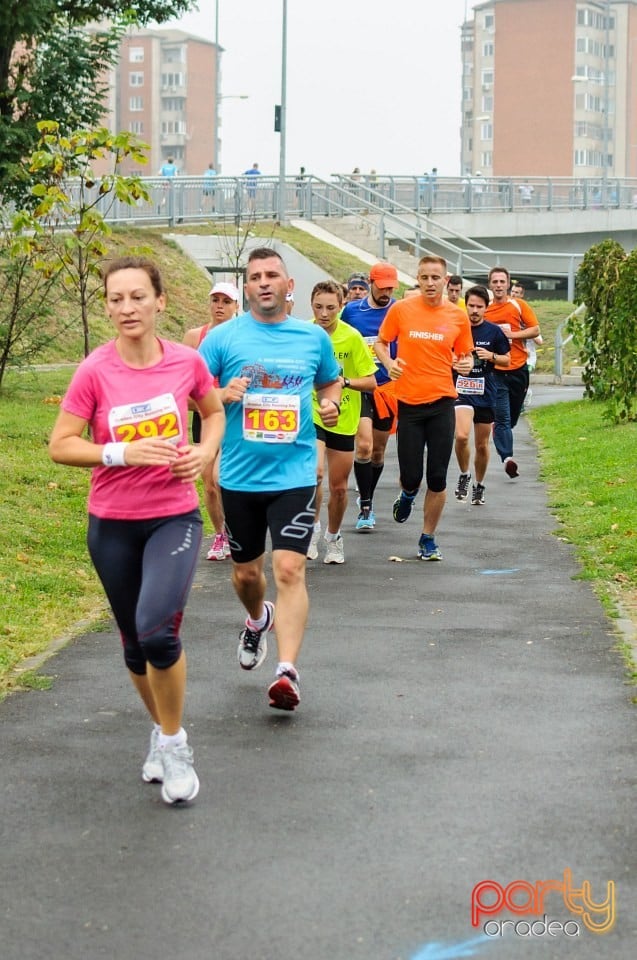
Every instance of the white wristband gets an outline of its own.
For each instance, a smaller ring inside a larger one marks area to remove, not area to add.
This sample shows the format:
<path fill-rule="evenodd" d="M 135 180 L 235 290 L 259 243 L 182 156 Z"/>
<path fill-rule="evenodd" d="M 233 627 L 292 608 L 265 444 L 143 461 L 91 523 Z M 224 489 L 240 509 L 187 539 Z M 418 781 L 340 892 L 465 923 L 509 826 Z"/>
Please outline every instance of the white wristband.
<path fill-rule="evenodd" d="M 126 466 L 125 453 L 126 443 L 122 442 L 111 442 L 104 445 L 102 453 L 102 462 L 105 466 L 110 467 Z"/>

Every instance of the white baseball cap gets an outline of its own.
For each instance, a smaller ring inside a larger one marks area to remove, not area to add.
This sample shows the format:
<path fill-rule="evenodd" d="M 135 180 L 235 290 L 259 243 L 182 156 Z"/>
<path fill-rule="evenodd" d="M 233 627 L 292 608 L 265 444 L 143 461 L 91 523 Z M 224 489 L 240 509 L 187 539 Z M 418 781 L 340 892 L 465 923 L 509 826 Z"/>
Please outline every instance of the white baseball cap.
<path fill-rule="evenodd" d="M 214 285 L 210 291 L 210 297 L 214 294 L 219 293 L 224 295 L 238 303 L 240 298 L 239 291 L 235 285 L 229 282 L 219 282 Z"/>

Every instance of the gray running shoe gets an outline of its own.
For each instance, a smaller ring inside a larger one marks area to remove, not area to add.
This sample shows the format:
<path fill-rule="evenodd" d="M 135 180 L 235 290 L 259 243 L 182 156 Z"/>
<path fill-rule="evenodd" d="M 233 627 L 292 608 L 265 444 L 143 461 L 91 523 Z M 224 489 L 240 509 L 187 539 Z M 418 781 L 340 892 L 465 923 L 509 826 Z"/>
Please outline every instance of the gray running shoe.
<path fill-rule="evenodd" d="M 455 498 L 460 501 L 465 501 L 468 496 L 469 485 L 471 480 L 471 473 L 460 473 L 455 492 Z"/>
<path fill-rule="evenodd" d="M 472 490 L 472 505 L 483 505 L 485 502 L 485 486 L 478 483 L 473 485 Z"/>
<path fill-rule="evenodd" d="M 268 601 L 264 601 L 267 616 L 266 625 L 260 630 L 256 630 L 246 625 L 240 634 L 237 655 L 240 666 L 245 670 L 251 670 L 259 667 L 263 662 L 267 654 L 267 641 L 266 634 L 272 629 L 274 622 L 274 604 Z"/>

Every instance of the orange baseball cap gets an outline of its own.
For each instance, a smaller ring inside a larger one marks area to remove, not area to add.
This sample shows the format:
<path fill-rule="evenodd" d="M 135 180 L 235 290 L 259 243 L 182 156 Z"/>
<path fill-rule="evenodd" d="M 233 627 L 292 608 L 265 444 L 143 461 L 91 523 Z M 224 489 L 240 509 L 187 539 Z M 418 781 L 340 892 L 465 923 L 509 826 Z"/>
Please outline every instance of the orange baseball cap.
<path fill-rule="evenodd" d="M 382 262 L 374 265 L 370 270 L 369 277 L 371 281 L 381 288 L 398 287 L 398 277 L 396 268 L 388 263 Z"/>

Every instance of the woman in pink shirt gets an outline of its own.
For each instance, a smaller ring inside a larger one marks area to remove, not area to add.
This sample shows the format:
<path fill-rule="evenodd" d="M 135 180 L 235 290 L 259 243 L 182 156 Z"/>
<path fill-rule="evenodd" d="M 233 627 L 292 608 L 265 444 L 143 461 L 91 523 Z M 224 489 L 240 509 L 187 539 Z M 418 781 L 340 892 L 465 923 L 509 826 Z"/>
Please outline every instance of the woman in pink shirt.
<path fill-rule="evenodd" d="M 49 442 L 49 453 L 56 463 L 92 468 L 89 508 L 88 546 L 91 558 L 103 585 L 121 634 L 125 660 L 133 683 L 154 722 L 149 751 L 141 773 L 145 782 L 162 782 L 162 797 L 166 803 L 193 800 L 200 788 L 182 721 L 187 666 L 179 631 L 198 558 L 203 528 L 194 481 L 217 454 L 225 425 L 224 411 L 204 361 L 193 349 L 157 337 L 156 320 L 167 300 L 157 265 L 141 257 L 123 257 L 111 262 L 104 272 L 105 308 L 116 329 L 115 339 L 97 348 L 79 365 L 66 394 Z M 201 443 L 188 443 L 188 398 L 195 400 L 202 417 Z"/>

